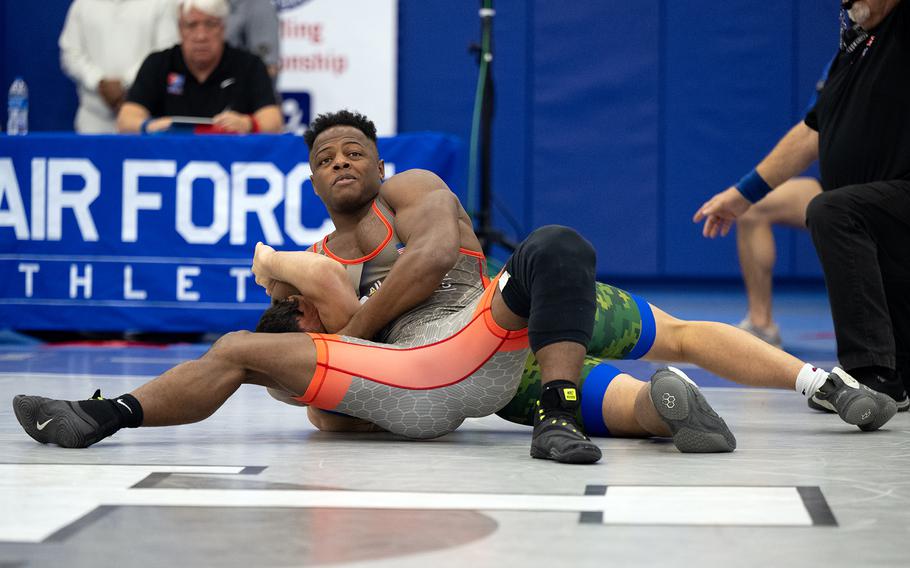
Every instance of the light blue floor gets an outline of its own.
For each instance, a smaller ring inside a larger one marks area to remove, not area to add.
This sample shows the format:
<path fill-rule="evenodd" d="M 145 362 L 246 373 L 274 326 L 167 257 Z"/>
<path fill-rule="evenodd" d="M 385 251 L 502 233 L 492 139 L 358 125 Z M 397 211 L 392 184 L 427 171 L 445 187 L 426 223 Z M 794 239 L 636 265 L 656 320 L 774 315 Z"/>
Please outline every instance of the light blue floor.
<path fill-rule="evenodd" d="M 112 395 L 132 390 L 169 367 L 202 354 L 208 345 L 145 346 L 0 346 L 0 420 L 0 566 L 216 566 L 226 568 L 297 566 L 368 566 L 372 568 L 460 568 L 464 566 L 697 566 L 701 568 L 800 566 L 892 568 L 905 565 L 910 522 L 910 414 L 900 413 L 879 432 L 865 433 L 832 415 L 809 410 L 803 397 L 792 391 L 741 388 L 697 369 L 686 368 L 737 438 L 736 452 L 723 454 L 681 454 L 668 439 L 596 438 L 604 459 L 592 466 L 570 466 L 529 458 L 530 429 L 492 417 L 468 420 L 456 432 L 432 441 L 413 442 L 387 434 L 337 434 L 315 431 L 301 408 L 278 403 L 256 386 L 243 386 L 213 416 L 199 423 L 176 427 L 127 429 L 83 451 L 35 444 L 18 425 L 9 402 L 18 392 L 66 398 L 88 397 L 97 387 Z M 830 368 L 836 355 L 827 303 L 821 291 L 791 289 L 777 294 L 776 310 L 787 350 L 816 364 Z M 682 318 L 738 322 L 746 310 L 739 290 L 625 286 L 666 311 Z M 651 375 L 651 363 L 623 362 L 617 365 L 644 379 Z"/>

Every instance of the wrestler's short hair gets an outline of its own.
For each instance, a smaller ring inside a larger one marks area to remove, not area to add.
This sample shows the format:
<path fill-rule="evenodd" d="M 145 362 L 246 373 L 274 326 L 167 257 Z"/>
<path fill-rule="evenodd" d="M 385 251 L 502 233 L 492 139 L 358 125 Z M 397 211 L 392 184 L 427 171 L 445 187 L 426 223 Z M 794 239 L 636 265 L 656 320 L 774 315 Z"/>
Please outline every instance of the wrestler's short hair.
<path fill-rule="evenodd" d="M 297 299 L 286 299 L 273 304 L 263 312 L 256 327 L 255 331 L 262 333 L 277 333 L 298 332 L 302 331 L 299 326 L 298 319 L 299 313 Z"/>
<path fill-rule="evenodd" d="M 376 128 L 373 122 L 364 115 L 355 111 L 341 110 L 336 112 L 320 114 L 313 121 L 309 128 L 304 135 L 304 140 L 311 152 L 312 151 L 314 142 L 318 135 L 332 127 L 341 126 L 350 126 L 359 130 L 370 140 L 376 145 L 377 139 Z"/>

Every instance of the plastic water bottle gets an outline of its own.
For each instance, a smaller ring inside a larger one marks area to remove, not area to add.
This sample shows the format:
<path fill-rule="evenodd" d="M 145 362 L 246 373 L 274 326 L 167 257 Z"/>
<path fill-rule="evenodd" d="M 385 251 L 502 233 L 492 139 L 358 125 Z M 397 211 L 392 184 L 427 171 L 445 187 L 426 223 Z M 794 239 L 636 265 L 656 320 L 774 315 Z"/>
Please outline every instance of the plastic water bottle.
<path fill-rule="evenodd" d="M 28 133 L 28 89 L 26 83 L 21 77 L 17 77 L 10 87 L 8 94 L 8 110 L 7 135 L 24 135 Z"/>

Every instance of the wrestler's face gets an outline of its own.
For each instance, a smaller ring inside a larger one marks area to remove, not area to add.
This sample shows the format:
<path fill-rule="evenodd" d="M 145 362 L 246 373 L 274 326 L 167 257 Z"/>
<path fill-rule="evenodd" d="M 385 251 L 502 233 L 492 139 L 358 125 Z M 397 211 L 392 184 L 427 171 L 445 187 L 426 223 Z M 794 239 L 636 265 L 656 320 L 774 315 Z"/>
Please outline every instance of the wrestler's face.
<path fill-rule="evenodd" d="M 181 39 L 181 48 L 184 59 L 189 67 L 208 67 L 216 65 L 222 56 L 224 45 L 224 21 L 220 18 L 193 8 L 185 14 L 181 8 L 178 22 Z"/>
<path fill-rule="evenodd" d="M 350 126 L 336 126 L 323 131 L 315 140 L 310 154 L 311 178 L 315 192 L 322 200 L 330 213 L 354 213 L 369 205 L 378 194 L 384 175 L 384 163 L 379 158 L 375 144 L 358 129 Z"/>

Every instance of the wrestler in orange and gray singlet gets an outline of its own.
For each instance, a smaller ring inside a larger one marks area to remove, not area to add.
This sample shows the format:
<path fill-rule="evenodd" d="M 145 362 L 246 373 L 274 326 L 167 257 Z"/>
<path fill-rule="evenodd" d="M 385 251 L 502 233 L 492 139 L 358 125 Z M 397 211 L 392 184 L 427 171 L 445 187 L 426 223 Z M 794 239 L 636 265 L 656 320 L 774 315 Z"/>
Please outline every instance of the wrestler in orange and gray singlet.
<path fill-rule="evenodd" d="M 365 419 L 387 430 L 413 438 L 435 438 L 456 429 L 465 418 L 490 415 L 507 404 L 517 390 L 524 365 L 529 353 L 526 330 L 508 331 L 498 326 L 489 313 L 493 289 L 485 273 L 485 261 L 482 253 L 461 249 L 459 258 L 440 285 L 426 301 L 397 318 L 378 334 L 375 341 L 327 334 L 310 333 L 317 348 L 317 369 L 307 391 L 296 400 L 312 406 Z M 328 256 L 343 264 L 362 301 L 368 301 L 371 294 L 376 291 L 404 248 L 394 231 L 391 210 L 377 199 L 371 209 L 387 228 L 387 236 L 369 255 L 355 259 L 343 259 L 333 254 L 326 240 L 313 245 L 314 251 Z"/>
<path fill-rule="evenodd" d="M 492 292 L 483 253 L 462 249 L 458 260 L 429 299 L 393 321 L 375 337 L 376 342 L 348 337 L 311 333 L 317 347 L 317 370 L 309 389 L 297 401 L 322 409 L 365 419 L 387 430 L 413 438 L 436 437 L 456 429 L 466 417 L 486 416 L 495 412 L 509 421 L 531 425 L 533 406 L 541 393 L 539 367 L 529 352 L 526 330 L 508 332 L 497 325 L 490 315 Z M 647 352 L 654 338 L 654 320 L 647 302 L 618 289 L 597 282 L 595 323 L 582 376 L 582 405 L 578 413 L 590 435 L 610 435 L 603 422 L 601 406 L 604 391 L 620 370 L 602 362 L 602 358 L 636 358 Z M 363 303 L 377 290 L 404 248 L 393 229 L 394 213 L 379 199 L 373 202 L 372 212 L 385 226 L 388 234 L 374 251 L 358 259 L 344 259 L 332 253 L 326 238 L 311 248 L 343 264 Z M 493 283 L 507 285 L 502 279 Z"/>

